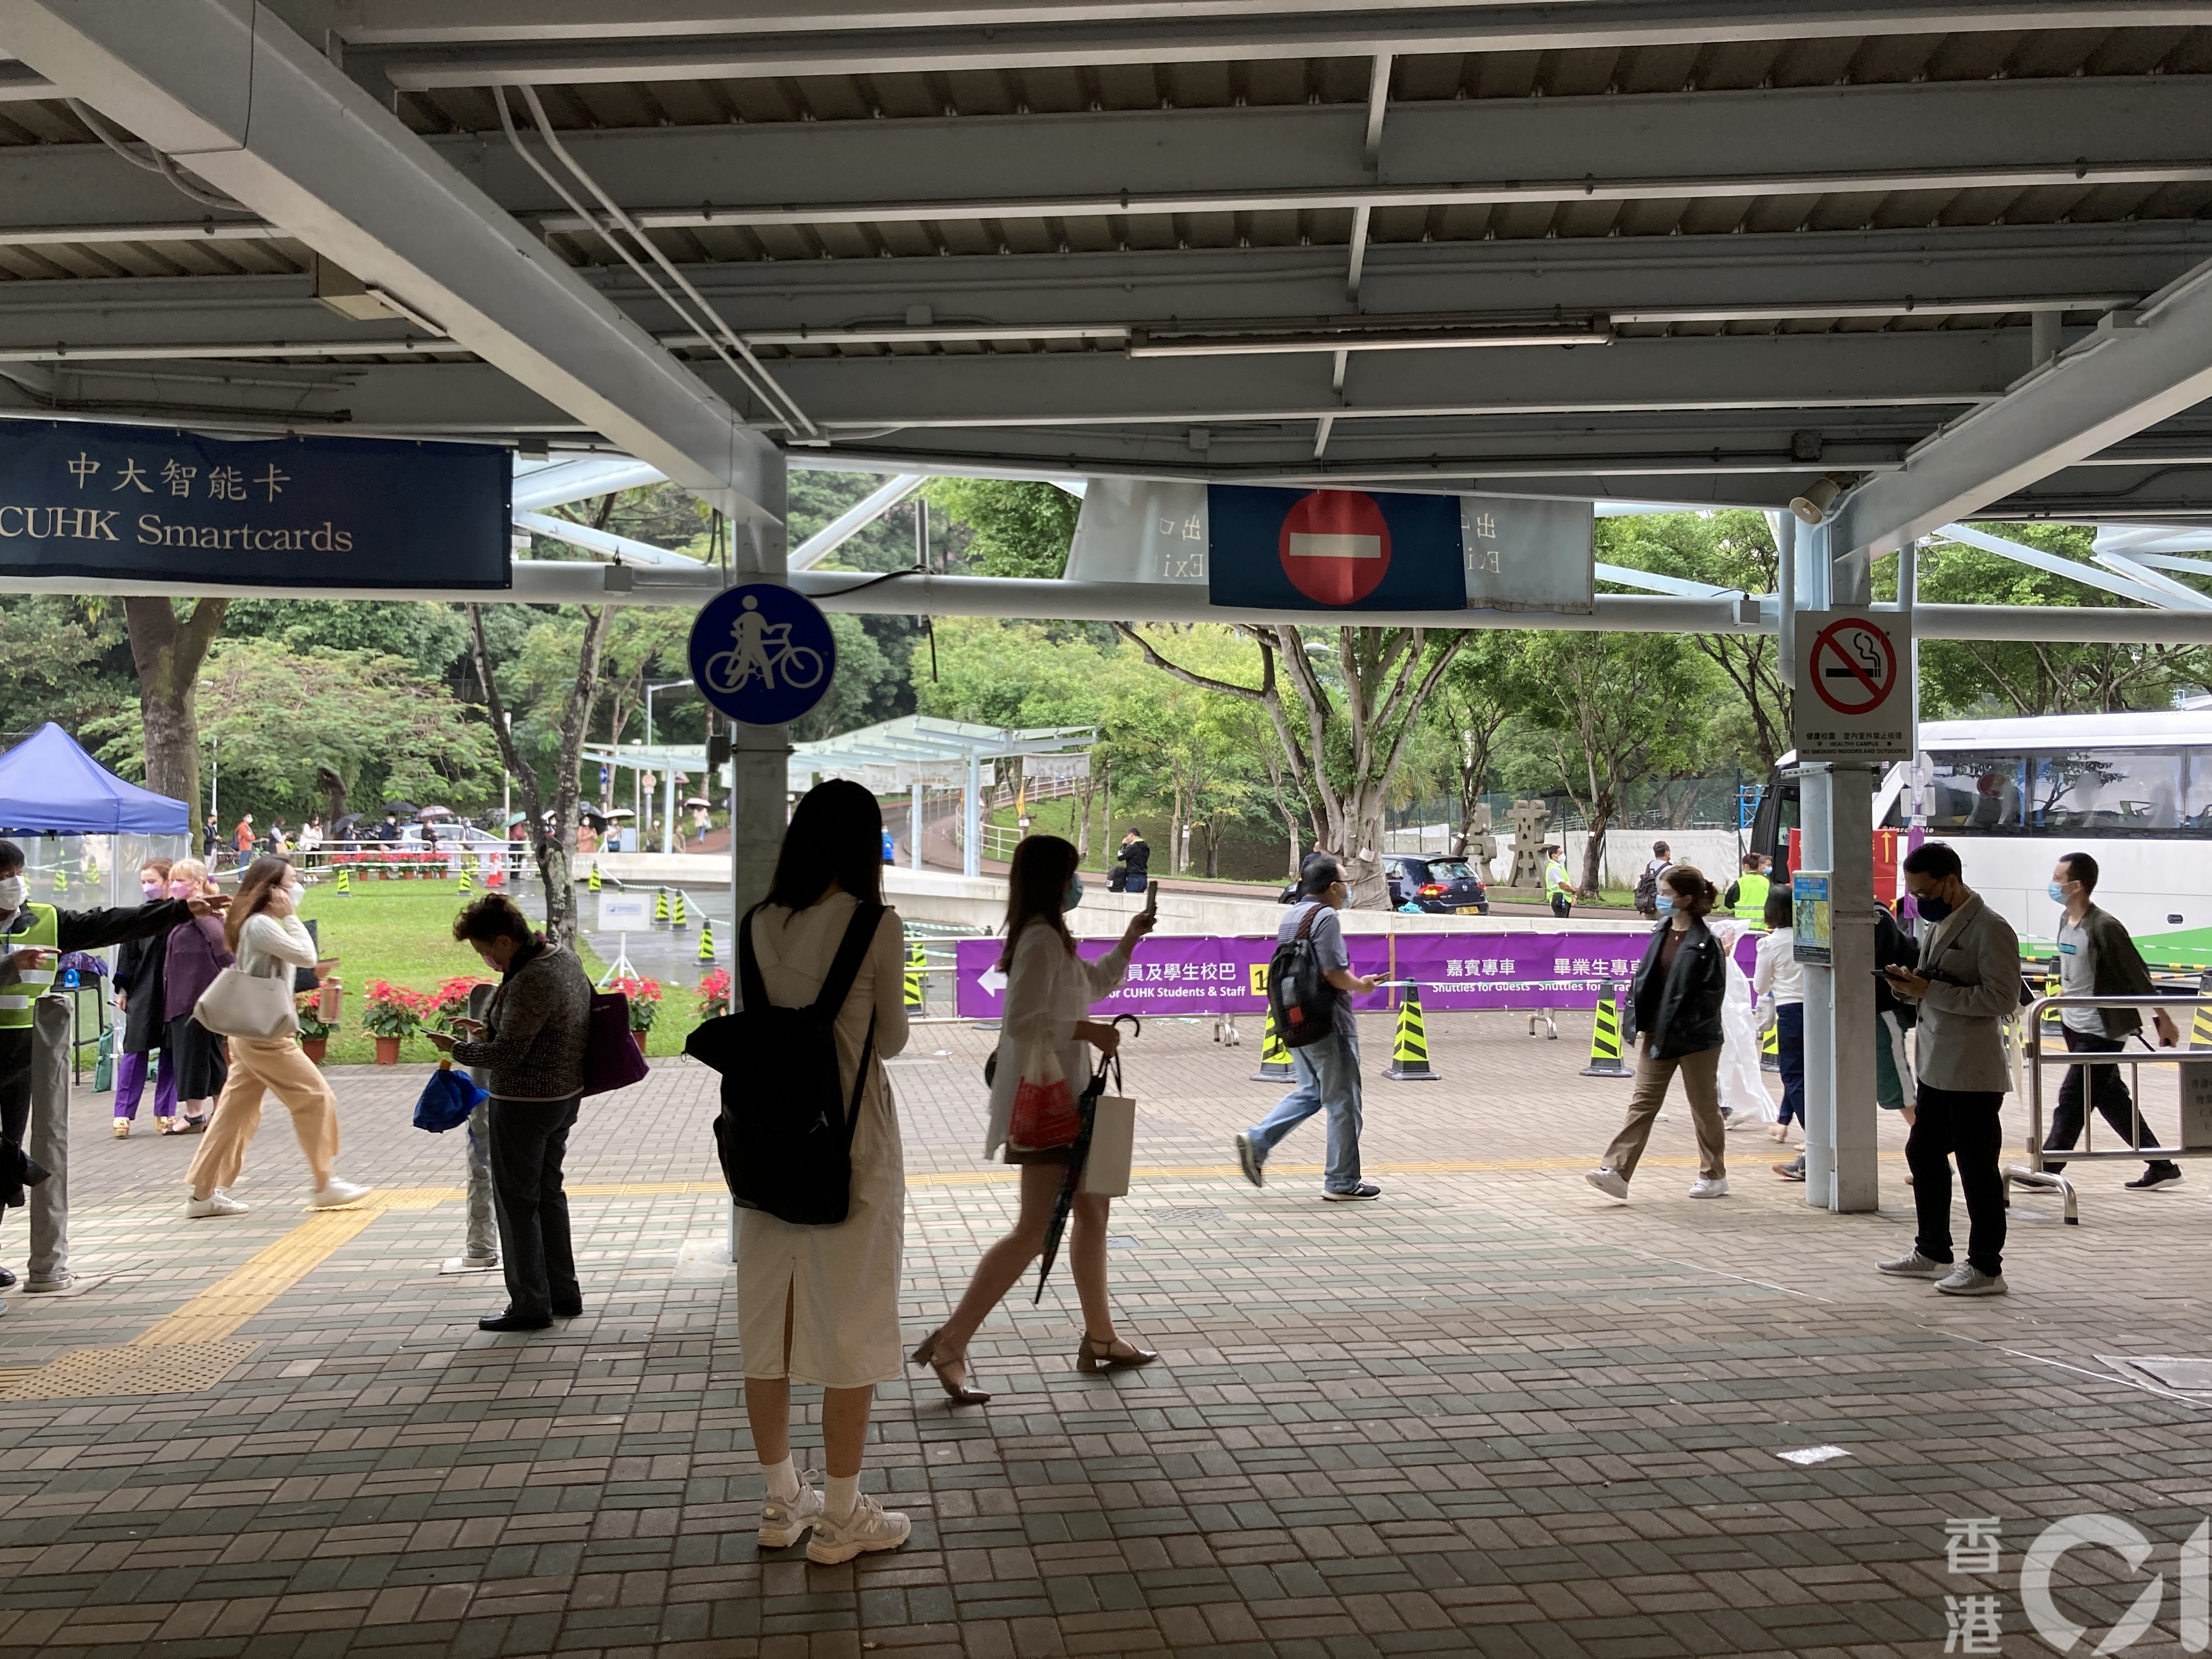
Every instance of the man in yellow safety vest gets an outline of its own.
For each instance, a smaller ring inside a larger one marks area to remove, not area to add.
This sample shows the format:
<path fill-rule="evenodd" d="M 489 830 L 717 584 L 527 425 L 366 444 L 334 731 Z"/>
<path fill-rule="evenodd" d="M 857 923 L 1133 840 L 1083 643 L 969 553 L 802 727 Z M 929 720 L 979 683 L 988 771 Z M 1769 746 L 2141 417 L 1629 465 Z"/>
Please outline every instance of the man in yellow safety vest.
<path fill-rule="evenodd" d="M 31 1101 L 33 1002 L 53 986 L 59 955 L 155 936 L 228 906 L 228 899 L 163 900 L 134 908 L 75 911 L 27 902 L 23 853 L 15 843 L 0 840 L 0 1136 L 19 1149 L 25 1142 Z M 0 1289 L 15 1284 L 15 1275 L 0 1267 Z"/>
<path fill-rule="evenodd" d="M 1757 926 L 1763 925 L 1766 899 L 1771 885 L 1770 878 L 1763 872 L 1764 859 L 1756 853 L 1746 854 L 1741 860 L 1741 872 L 1723 898 L 1735 917 Z"/>
<path fill-rule="evenodd" d="M 1546 860 L 1544 879 L 1546 893 L 1553 915 L 1563 920 L 1571 915 L 1573 890 L 1559 844 L 1547 843 L 1543 849 Z"/>

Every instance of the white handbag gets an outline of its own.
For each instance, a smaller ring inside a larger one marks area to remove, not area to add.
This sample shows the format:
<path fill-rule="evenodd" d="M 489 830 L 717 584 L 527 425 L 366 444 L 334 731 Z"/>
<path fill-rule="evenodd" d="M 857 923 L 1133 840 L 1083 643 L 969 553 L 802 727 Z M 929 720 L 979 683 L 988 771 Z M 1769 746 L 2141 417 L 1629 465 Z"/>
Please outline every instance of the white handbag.
<path fill-rule="evenodd" d="M 1126 1196 L 1129 1189 L 1133 1152 L 1135 1103 L 1133 1097 L 1102 1095 L 1095 1101 L 1091 1143 L 1079 1190 L 1085 1194 L 1111 1197 Z"/>
<path fill-rule="evenodd" d="M 275 1040 L 295 1035 L 299 1025 L 288 964 L 283 978 L 270 978 L 248 974 L 235 967 L 223 969 L 195 1003 L 192 1018 L 210 1031 L 230 1037 Z"/>

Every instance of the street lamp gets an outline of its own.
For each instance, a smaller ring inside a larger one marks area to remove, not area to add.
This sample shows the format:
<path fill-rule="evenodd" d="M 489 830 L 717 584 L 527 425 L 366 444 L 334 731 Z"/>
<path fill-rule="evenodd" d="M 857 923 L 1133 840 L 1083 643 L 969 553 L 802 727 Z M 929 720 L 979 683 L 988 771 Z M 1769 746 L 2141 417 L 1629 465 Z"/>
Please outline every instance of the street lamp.
<path fill-rule="evenodd" d="M 219 741 L 211 731 L 208 738 L 210 749 L 210 789 L 209 815 L 220 826 L 219 801 Z M 202 690 L 212 690 L 212 682 L 202 678 L 198 683 L 198 688 Z M 188 830 L 187 848 L 189 853 L 191 837 Z"/>
<path fill-rule="evenodd" d="M 653 749 L 653 696 L 657 690 L 691 686 L 693 683 L 689 678 L 659 684 L 648 683 L 645 687 L 645 747 L 649 753 Z M 673 768 L 664 762 L 661 768 L 667 793 L 667 807 L 663 815 L 662 829 L 663 853 L 672 851 L 670 842 L 674 811 Z M 647 827 L 641 819 L 640 827 L 641 837 Z M 641 791 L 641 805 L 647 805 Z"/>

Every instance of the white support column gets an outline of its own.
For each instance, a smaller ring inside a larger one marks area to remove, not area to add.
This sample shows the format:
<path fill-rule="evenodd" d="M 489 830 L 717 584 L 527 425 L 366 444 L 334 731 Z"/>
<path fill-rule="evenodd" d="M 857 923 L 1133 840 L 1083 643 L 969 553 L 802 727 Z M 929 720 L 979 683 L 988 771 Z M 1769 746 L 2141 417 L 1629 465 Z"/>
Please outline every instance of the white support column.
<path fill-rule="evenodd" d="M 908 817 L 908 860 L 910 868 L 918 872 L 923 867 L 922 844 L 924 821 L 924 784 L 918 780 L 912 783 Z"/>
<path fill-rule="evenodd" d="M 982 813 L 980 762 L 971 755 L 967 761 L 963 799 L 963 873 L 969 877 L 980 876 Z"/>
<path fill-rule="evenodd" d="M 661 851 L 666 854 L 675 850 L 673 845 L 674 827 L 677 815 L 676 771 L 672 763 L 664 767 L 664 807 L 661 823 Z"/>
<path fill-rule="evenodd" d="M 739 917 L 768 892 L 787 819 L 788 757 L 791 752 L 787 727 L 751 726 L 732 721 L 732 872 L 733 915 Z M 738 581 L 786 581 L 786 549 L 781 523 L 730 523 L 732 569 Z M 785 475 L 780 454 L 773 469 L 770 510 L 780 521 L 785 510 Z"/>
<path fill-rule="evenodd" d="M 1834 1012 L 1834 970 L 1808 963 L 1802 968 L 1804 992 L 1803 1010 L 1806 1204 L 1832 1209 L 1833 1194 L 1836 1054 Z M 1825 763 L 1800 768 L 1802 867 L 1808 871 L 1832 871 L 1834 854 L 1831 769 Z"/>
<path fill-rule="evenodd" d="M 1830 777 L 1832 934 L 1831 1003 L 1833 1081 L 1831 1100 L 1833 1182 L 1831 1207 L 1839 1212 L 1870 1212 L 1879 1208 L 1875 1044 L 1878 1035 L 1873 972 L 1875 930 L 1871 811 L 1874 772 L 1867 767 L 1838 764 Z"/>

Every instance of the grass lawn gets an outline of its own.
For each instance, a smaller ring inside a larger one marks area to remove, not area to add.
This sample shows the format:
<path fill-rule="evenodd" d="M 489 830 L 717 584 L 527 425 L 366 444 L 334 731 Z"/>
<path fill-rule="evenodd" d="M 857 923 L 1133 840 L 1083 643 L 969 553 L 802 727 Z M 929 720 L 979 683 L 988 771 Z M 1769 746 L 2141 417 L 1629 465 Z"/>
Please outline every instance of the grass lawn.
<path fill-rule="evenodd" d="M 346 987 L 342 1026 L 330 1042 L 325 1060 L 332 1064 L 367 1064 L 374 1061 L 374 1041 L 360 1026 L 369 982 L 380 979 L 414 990 L 431 990 L 446 979 L 463 975 L 491 978 L 472 949 L 451 939 L 451 922 L 465 901 L 453 880 L 361 883 L 348 895 L 339 895 L 331 884 L 319 882 L 307 889 L 300 915 L 316 922 L 323 952 L 339 959 L 336 973 Z M 647 1044 L 650 1055 L 681 1054 L 684 1036 L 696 1024 L 696 995 L 690 987 L 671 985 Z M 438 1051 L 418 1035 L 403 1043 L 402 1063 L 434 1062 Z M 607 967 L 586 944 L 579 958 L 595 981 Z"/>

